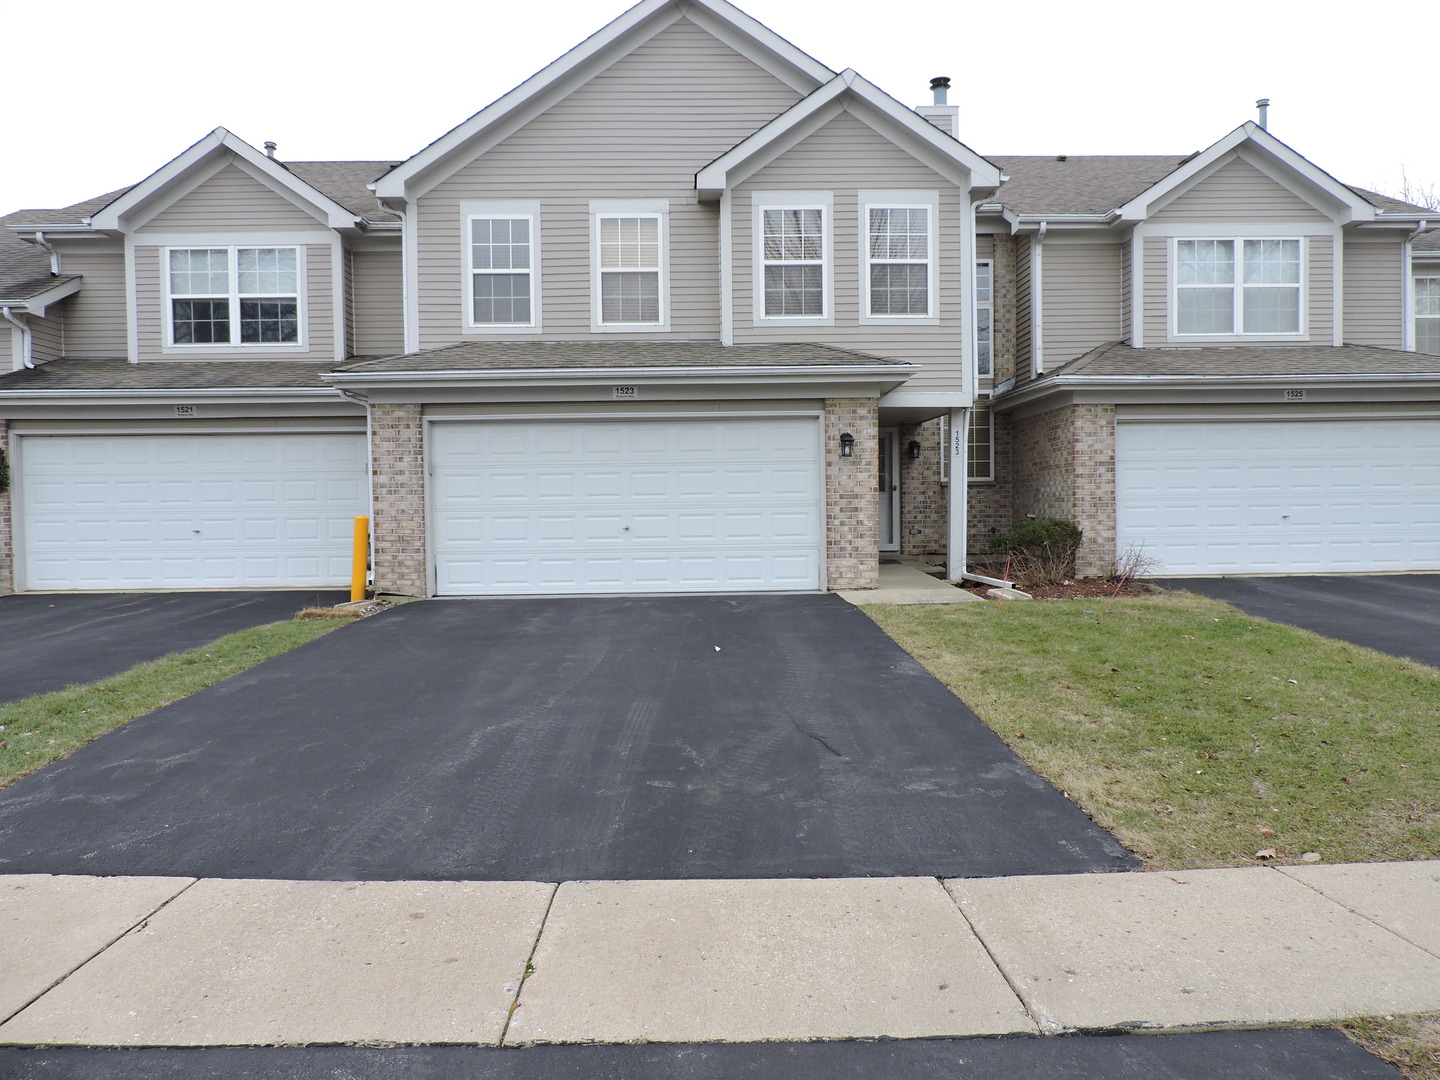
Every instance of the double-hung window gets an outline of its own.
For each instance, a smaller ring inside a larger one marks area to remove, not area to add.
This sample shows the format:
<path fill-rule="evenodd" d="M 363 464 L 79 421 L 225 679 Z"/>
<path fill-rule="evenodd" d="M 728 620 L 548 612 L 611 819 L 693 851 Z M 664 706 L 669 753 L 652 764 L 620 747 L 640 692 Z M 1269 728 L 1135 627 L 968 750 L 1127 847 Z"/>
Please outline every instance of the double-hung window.
<path fill-rule="evenodd" d="M 873 318 L 927 317 L 932 314 L 933 275 L 932 209 L 927 206 L 867 206 L 866 211 L 867 248 L 867 315 Z"/>
<path fill-rule="evenodd" d="M 1414 279 L 1415 348 L 1418 352 L 1440 355 L 1440 277 L 1418 277 Z"/>
<path fill-rule="evenodd" d="M 300 343 L 300 283 L 303 271 L 298 247 L 230 247 L 170 249 L 167 256 L 167 287 L 169 302 L 170 344 L 177 346 L 283 345 Z"/>
<path fill-rule="evenodd" d="M 1175 328 L 1179 335 L 1293 335 L 1301 333 L 1301 240 L 1295 239 L 1184 239 L 1176 241 Z"/>
<path fill-rule="evenodd" d="M 533 217 L 517 216 L 473 216 L 469 218 L 470 324 L 477 327 L 533 327 L 535 307 Z"/>
<path fill-rule="evenodd" d="M 992 481 L 994 477 L 994 442 L 993 413 L 988 407 L 977 405 L 970 410 L 967 437 L 967 476 L 970 481 Z"/>
<path fill-rule="evenodd" d="M 760 287 L 758 308 L 760 316 L 767 319 L 799 319 L 816 321 L 829 319 L 829 239 L 827 235 L 829 208 L 824 205 L 799 205 L 758 205 Z"/>
<path fill-rule="evenodd" d="M 976 263 L 975 276 L 976 326 L 976 341 L 978 373 L 984 377 L 993 373 L 993 264 L 989 261 L 981 261 Z"/>
<path fill-rule="evenodd" d="M 595 330 L 619 330 L 663 331 L 669 328 L 668 242 L 668 202 L 659 200 L 625 202 L 598 200 L 591 203 L 593 280 L 592 319 Z"/>

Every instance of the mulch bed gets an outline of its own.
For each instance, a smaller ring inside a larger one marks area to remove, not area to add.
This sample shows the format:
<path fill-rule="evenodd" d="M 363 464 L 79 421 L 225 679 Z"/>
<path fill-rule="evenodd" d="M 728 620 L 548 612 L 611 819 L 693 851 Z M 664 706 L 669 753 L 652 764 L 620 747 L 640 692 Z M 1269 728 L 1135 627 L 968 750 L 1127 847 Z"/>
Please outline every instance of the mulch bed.
<path fill-rule="evenodd" d="M 1018 587 L 1023 591 L 1029 592 L 1033 599 L 1109 599 L 1113 596 L 1134 597 L 1146 595 L 1151 589 L 1147 586 L 1134 584 L 1128 581 L 1117 591 L 1117 582 L 1098 579 L 1080 579 L 1057 586 L 1040 587 L 1032 590 L 1021 583 Z M 967 591 L 981 598 L 988 599 L 987 592 L 992 586 L 972 584 L 961 586 Z"/>

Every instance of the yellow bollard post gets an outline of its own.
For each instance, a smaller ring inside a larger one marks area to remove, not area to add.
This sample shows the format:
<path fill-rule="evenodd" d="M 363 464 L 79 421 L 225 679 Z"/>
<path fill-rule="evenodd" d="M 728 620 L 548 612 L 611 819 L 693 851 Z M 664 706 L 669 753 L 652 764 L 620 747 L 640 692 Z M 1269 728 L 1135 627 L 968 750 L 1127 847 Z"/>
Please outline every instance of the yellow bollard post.
<path fill-rule="evenodd" d="M 366 588 L 369 539 L 368 535 L 369 517 L 361 515 L 354 518 L 353 556 L 352 569 L 351 602 L 363 601 L 366 597 Z"/>

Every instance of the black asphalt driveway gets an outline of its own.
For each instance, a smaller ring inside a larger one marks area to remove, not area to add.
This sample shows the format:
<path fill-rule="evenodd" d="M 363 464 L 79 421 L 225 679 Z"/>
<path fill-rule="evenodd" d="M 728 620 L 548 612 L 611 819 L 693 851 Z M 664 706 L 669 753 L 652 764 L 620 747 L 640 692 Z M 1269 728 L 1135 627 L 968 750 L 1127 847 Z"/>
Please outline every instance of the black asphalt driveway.
<path fill-rule="evenodd" d="M 109 677 L 136 664 L 209 643 L 229 633 L 289 618 L 306 606 L 335 604 L 349 599 L 348 591 L 276 591 L 272 592 L 217 592 L 125 594 L 24 594 L 0 596 L 0 704 Z"/>
<path fill-rule="evenodd" d="M 1036 776 L 958 700 L 855 608 L 834 595 L 756 597 L 435 601 L 407 605 L 347 627 L 132 723 L 0 792 L 0 872 L 172 875 L 306 879 L 589 879 L 1038 874 L 1129 868 L 1135 860 L 1057 791 Z"/>
<path fill-rule="evenodd" d="M 0 1075 L 16 1080 L 325 1080 L 340 1076 L 387 1080 L 705 1080 L 874 1080 L 877 1076 L 898 1080 L 1261 1080 L 1399 1080 L 1399 1073 L 1332 1030 L 1274 1030 L 1131 1036 L 725 1044 L 563 1045 L 508 1049 L 456 1046 L 378 1048 L 343 1046 L 150 1049 L 0 1048 Z"/>
<path fill-rule="evenodd" d="M 1155 582 L 1163 587 L 1193 591 L 1234 605 L 1250 615 L 1298 627 L 1386 653 L 1440 667 L 1440 574 L 1348 576 L 1242 577 L 1164 579 Z"/>

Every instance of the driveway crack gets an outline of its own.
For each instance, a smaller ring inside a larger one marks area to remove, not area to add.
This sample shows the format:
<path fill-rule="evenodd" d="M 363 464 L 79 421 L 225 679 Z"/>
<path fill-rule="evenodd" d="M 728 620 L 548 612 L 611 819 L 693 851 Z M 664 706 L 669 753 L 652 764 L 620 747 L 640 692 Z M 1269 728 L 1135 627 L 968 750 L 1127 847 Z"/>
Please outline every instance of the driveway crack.
<path fill-rule="evenodd" d="M 818 743 L 835 756 L 843 758 L 845 755 L 833 747 L 822 737 L 816 733 L 807 729 L 792 717 L 792 723 L 799 732 Z"/>

